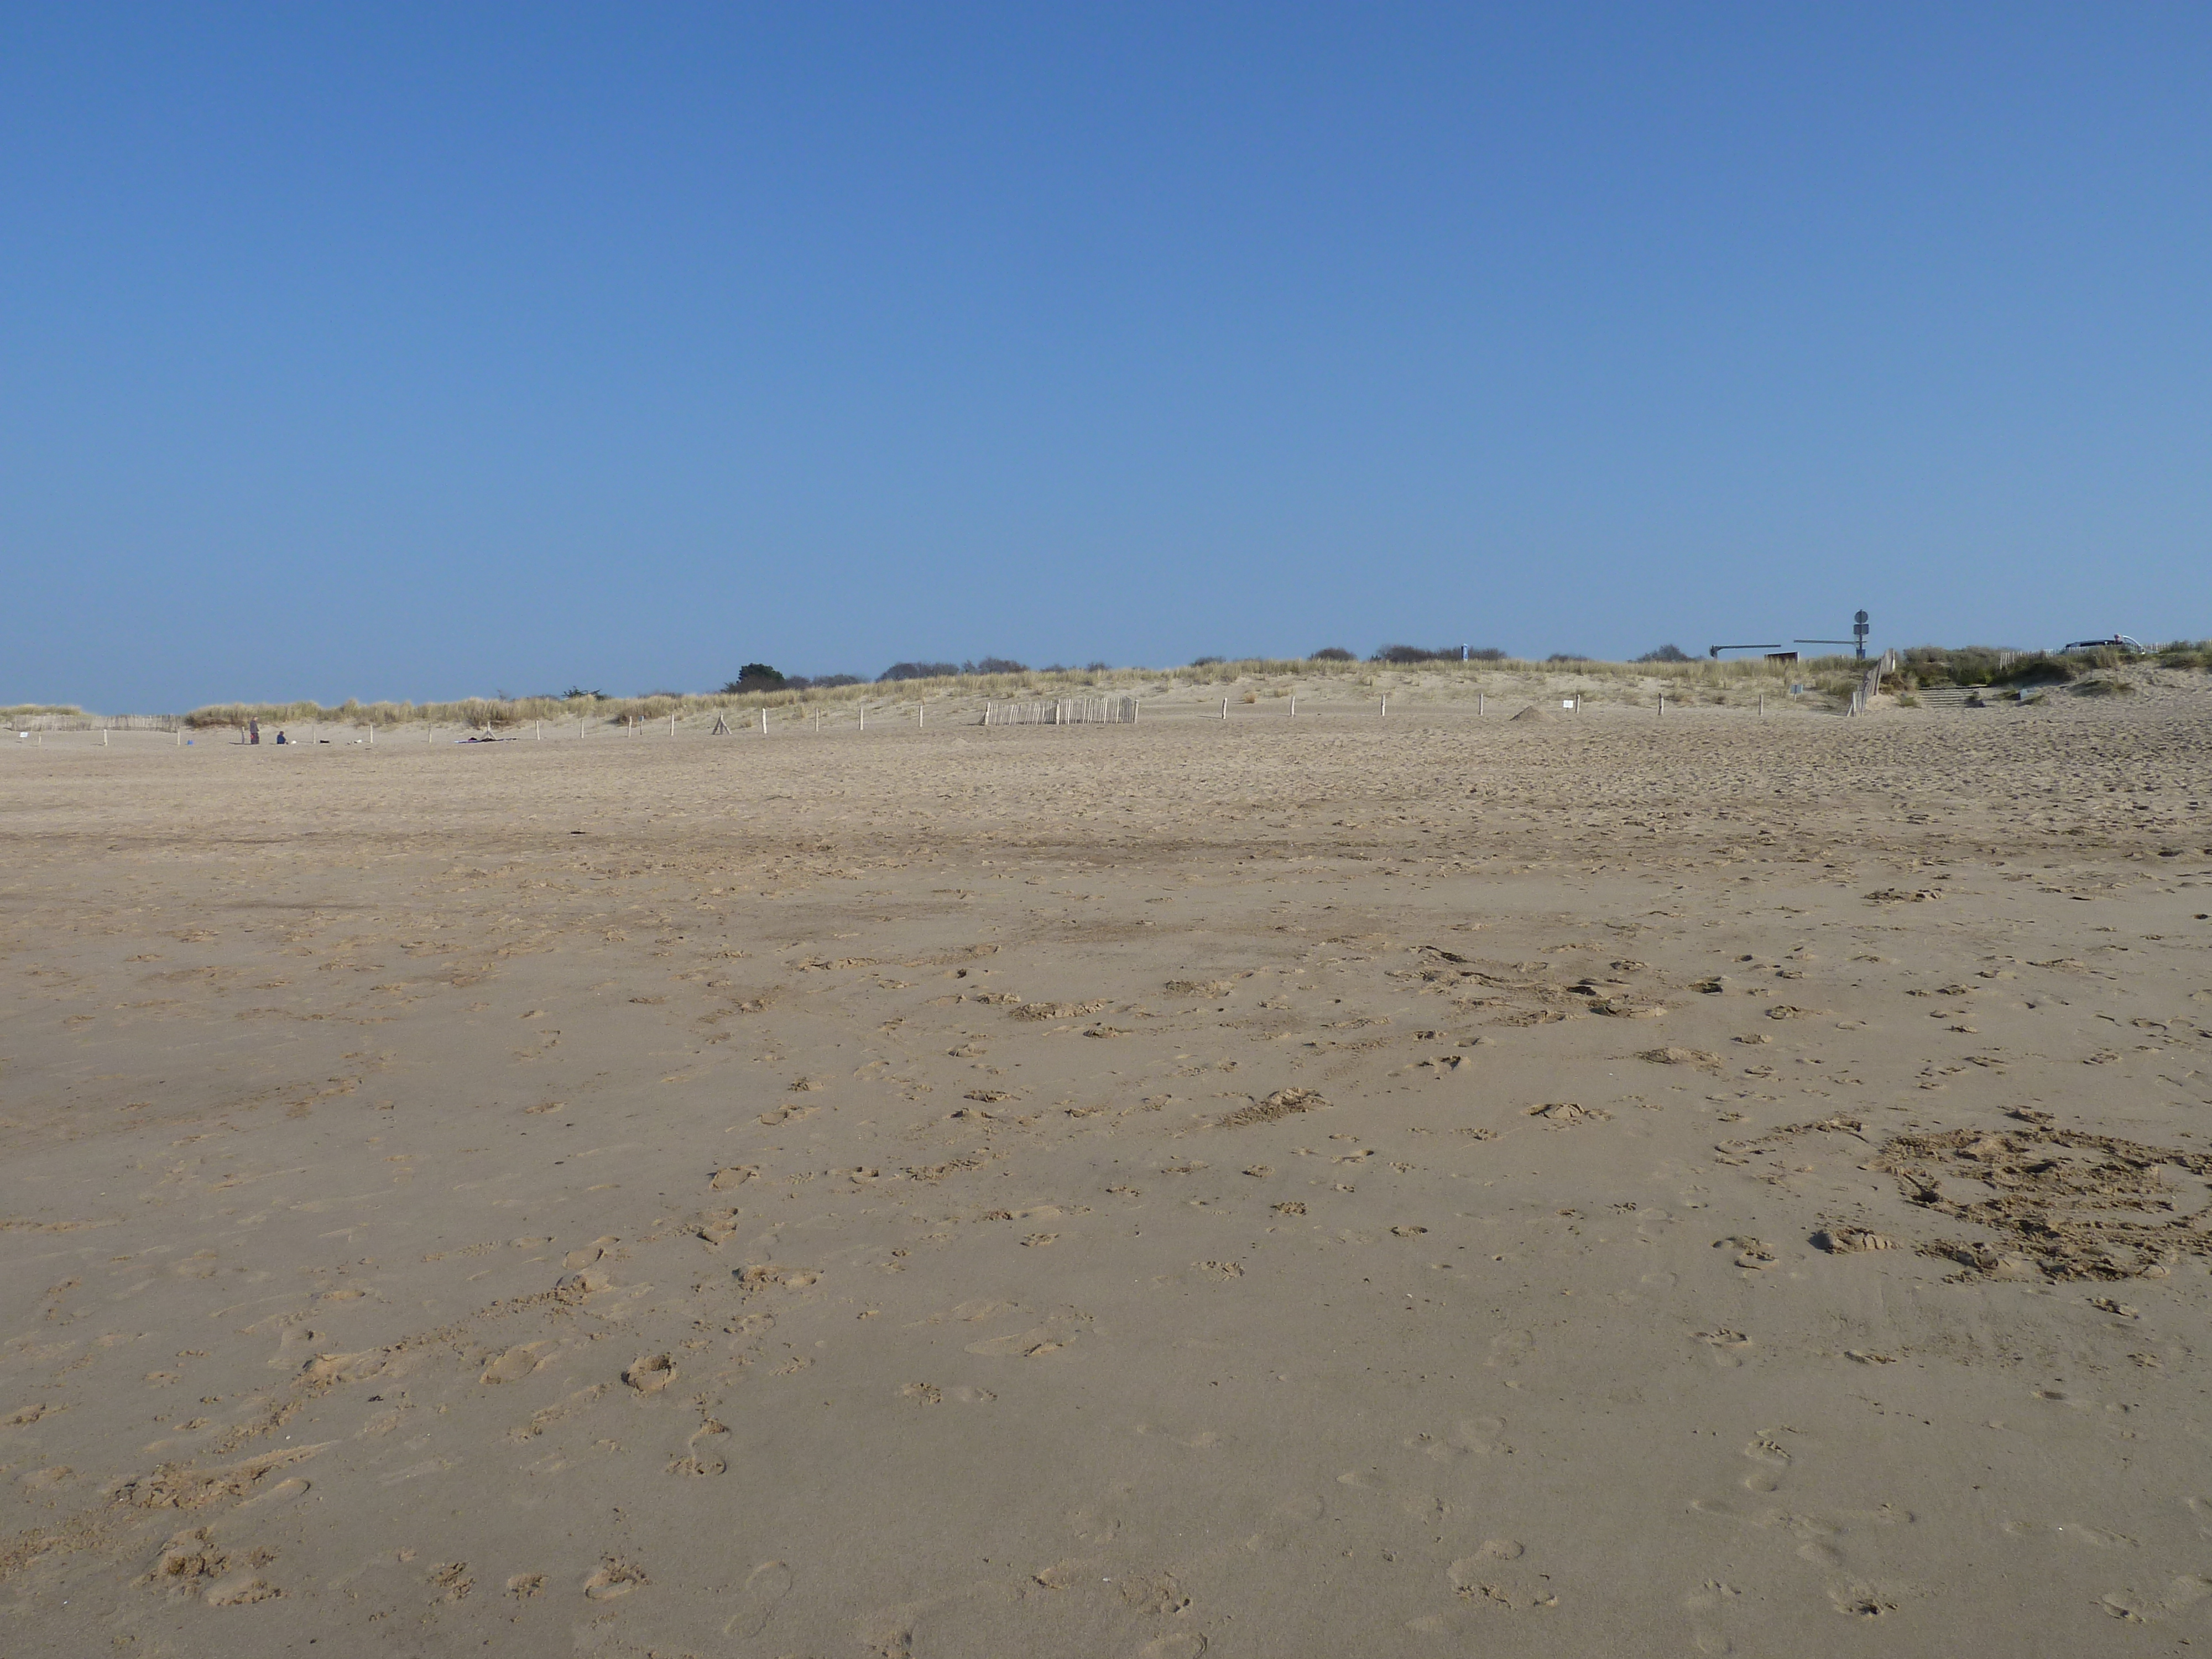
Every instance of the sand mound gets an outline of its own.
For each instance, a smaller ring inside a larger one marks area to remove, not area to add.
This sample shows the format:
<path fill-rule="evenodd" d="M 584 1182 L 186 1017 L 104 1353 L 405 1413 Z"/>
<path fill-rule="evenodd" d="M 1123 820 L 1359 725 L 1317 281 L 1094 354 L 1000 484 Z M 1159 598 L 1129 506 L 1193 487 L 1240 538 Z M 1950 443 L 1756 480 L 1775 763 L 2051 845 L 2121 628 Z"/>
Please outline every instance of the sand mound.
<path fill-rule="evenodd" d="M 1509 718 L 1516 721 L 1532 721 L 1541 722 L 1549 721 L 1553 717 L 1550 712 L 1534 704 L 1531 704 Z"/>

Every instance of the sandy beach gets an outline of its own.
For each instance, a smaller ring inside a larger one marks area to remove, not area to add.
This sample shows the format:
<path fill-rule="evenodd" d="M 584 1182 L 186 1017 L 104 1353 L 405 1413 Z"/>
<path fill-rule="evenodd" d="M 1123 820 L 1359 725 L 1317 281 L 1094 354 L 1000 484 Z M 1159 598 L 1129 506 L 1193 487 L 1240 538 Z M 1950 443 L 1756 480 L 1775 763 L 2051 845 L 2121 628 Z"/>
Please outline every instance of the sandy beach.
<path fill-rule="evenodd" d="M 1983 710 L 1602 709 L 1514 721 L 1514 706 L 997 729 L 957 723 L 811 734 L 290 747 L 67 732 L 0 751 L 5 1005 L 0 1007 L 0 1604 L 9 1654 L 990 1656 L 2179 1654 L 2212 1637 L 2212 1425 L 2197 1356 L 2212 1337 L 2211 695 L 2185 674 L 2130 695 Z"/>

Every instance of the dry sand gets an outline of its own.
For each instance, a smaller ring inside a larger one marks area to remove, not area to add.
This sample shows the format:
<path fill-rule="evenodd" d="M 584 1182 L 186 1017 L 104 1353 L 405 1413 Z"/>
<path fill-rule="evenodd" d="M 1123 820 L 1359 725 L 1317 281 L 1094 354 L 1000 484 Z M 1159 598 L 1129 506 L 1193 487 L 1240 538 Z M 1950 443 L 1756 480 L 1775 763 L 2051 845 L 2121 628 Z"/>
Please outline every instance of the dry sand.
<path fill-rule="evenodd" d="M 1306 721 L 368 748 L 18 744 L 0 757 L 5 848 L 0 1607 L 9 1654 L 1294 1655 L 2172 1653 L 2212 1635 L 2212 1418 L 2194 1361 L 2209 1337 L 2212 697 L 2172 689 L 2039 708 L 1758 720 L 1737 712 Z"/>

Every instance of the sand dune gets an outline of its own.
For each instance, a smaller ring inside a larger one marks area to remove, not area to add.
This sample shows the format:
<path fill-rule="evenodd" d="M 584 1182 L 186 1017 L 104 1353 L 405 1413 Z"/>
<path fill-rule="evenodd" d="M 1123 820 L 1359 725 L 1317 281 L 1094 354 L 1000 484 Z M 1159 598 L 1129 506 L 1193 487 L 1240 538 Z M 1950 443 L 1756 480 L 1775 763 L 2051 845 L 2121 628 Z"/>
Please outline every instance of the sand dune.
<path fill-rule="evenodd" d="M 1739 709 L 1220 722 L 494 745 L 15 747 L 7 751 L 0 1408 L 9 1652 L 757 1655 L 2165 1652 L 2212 1632 L 2212 1485 L 2194 1357 L 2207 1339 L 2212 1105 L 2212 698 L 2177 685 L 2045 708 L 1754 720 Z"/>

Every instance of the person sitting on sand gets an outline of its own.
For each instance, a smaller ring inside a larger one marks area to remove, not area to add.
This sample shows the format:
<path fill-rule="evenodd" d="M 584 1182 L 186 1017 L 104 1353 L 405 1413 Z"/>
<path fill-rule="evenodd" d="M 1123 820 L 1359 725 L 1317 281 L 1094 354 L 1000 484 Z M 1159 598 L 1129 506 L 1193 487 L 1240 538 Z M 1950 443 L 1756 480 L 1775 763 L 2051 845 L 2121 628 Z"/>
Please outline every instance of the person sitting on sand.
<path fill-rule="evenodd" d="M 281 728 L 277 733 L 275 739 L 276 744 L 279 745 L 286 744 L 289 740 L 284 732 Z"/>

